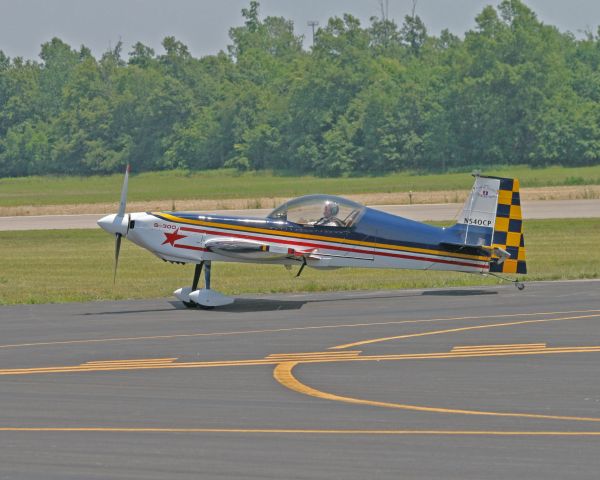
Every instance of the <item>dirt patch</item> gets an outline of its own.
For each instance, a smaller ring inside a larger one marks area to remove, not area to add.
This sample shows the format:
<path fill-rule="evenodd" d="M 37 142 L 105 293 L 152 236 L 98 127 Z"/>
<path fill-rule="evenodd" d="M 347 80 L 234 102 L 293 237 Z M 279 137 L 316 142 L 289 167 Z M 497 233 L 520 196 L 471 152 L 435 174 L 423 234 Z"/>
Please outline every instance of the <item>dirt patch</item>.
<path fill-rule="evenodd" d="M 128 202 L 127 211 L 156 211 L 167 210 L 190 211 L 201 211 L 273 208 L 290 198 L 277 198 L 259 198 L 216 200 L 178 200 L 174 202 L 170 200 L 142 202 Z M 469 192 L 453 190 L 452 191 L 373 193 L 345 195 L 345 197 L 367 205 L 392 205 L 446 203 L 457 203 L 465 201 Z M 73 214 L 99 214 L 116 211 L 118 207 L 118 202 L 108 203 L 61 205 L 26 206 L 0 207 L 0 216 L 19 216 Z M 600 198 L 600 185 L 572 186 L 529 188 L 521 188 L 521 196 L 524 201 L 531 200 L 560 200 L 593 199 Z"/>

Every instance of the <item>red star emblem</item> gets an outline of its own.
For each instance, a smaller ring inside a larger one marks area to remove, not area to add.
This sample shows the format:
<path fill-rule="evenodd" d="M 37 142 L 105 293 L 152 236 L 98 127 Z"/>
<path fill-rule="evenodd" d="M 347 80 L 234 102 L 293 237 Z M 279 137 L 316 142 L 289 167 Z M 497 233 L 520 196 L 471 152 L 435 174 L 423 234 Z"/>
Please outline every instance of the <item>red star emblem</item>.
<path fill-rule="evenodd" d="M 171 233 L 163 232 L 166 237 L 166 238 L 162 244 L 163 245 L 167 243 L 168 243 L 172 246 L 174 246 L 174 243 L 178 240 L 186 237 L 185 235 L 181 235 L 178 233 L 179 229 L 175 230 L 177 231 Z"/>

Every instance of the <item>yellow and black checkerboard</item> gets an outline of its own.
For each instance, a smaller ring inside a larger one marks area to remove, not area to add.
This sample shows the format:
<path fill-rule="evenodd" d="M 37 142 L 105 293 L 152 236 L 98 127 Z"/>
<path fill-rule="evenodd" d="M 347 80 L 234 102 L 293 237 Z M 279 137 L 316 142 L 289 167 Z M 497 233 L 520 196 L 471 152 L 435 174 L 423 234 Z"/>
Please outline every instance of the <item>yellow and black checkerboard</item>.
<path fill-rule="evenodd" d="M 522 227 L 522 215 L 520 202 L 519 183 L 518 179 L 512 179 L 500 178 L 500 185 L 495 225 L 492 246 L 501 248 L 505 250 L 510 254 L 510 258 L 505 259 L 503 263 L 499 264 L 492 262 L 490 265 L 490 272 L 497 272 L 519 274 L 527 274 L 526 261 L 526 255 Z"/>

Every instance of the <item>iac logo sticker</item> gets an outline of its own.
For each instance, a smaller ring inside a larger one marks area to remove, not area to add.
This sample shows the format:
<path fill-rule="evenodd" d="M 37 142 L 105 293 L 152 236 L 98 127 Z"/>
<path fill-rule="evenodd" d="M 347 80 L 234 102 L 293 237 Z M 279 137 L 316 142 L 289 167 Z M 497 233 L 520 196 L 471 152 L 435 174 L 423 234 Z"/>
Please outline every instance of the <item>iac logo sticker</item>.
<path fill-rule="evenodd" d="M 483 186 L 479 186 L 476 190 L 476 193 L 479 197 L 484 198 L 496 198 L 498 195 L 498 191 L 495 189 L 488 185 L 481 185 Z"/>

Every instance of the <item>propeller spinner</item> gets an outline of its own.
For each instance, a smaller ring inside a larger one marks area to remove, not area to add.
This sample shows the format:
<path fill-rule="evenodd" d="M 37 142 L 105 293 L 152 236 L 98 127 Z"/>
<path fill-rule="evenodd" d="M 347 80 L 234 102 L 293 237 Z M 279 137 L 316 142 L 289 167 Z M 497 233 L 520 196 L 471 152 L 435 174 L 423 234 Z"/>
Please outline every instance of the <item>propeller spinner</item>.
<path fill-rule="evenodd" d="M 130 170 L 130 165 L 127 165 L 124 178 L 121 194 L 118 213 L 108 215 L 97 221 L 98 225 L 107 232 L 115 235 L 115 259 L 113 283 L 116 281 L 116 275 L 122 237 L 127 235 L 129 227 L 129 214 L 125 214 L 129 172 Z"/>

